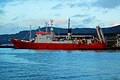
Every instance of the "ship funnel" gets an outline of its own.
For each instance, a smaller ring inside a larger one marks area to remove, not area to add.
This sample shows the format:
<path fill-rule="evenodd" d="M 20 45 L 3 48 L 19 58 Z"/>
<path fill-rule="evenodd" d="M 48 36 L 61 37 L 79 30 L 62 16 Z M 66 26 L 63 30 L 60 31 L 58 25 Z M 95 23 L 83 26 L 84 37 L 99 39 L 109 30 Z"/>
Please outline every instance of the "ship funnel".
<path fill-rule="evenodd" d="M 96 26 L 97 34 L 100 41 L 100 42 L 104 42 L 105 44 L 105 38 L 103 33 L 100 27 L 101 26 Z"/>

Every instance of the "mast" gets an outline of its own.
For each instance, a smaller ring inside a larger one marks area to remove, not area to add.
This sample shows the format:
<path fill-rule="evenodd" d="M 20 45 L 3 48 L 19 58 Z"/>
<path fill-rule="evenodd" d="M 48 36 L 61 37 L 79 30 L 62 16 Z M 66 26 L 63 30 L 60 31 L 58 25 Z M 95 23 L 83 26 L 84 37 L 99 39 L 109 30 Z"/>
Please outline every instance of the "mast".
<path fill-rule="evenodd" d="M 100 27 L 100 31 L 103 42 L 105 43 L 105 38 L 102 30 L 101 29 Z"/>
<path fill-rule="evenodd" d="M 70 17 L 68 20 L 68 40 L 70 40 L 72 36 L 70 25 Z"/>
<path fill-rule="evenodd" d="M 54 32 L 53 27 L 53 19 L 50 19 L 51 25 L 51 29 L 50 29 L 52 37 L 53 38 L 54 38 L 54 34 L 53 30 Z"/>
<path fill-rule="evenodd" d="M 29 41 L 31 41 L 31 24 L 30 26 L 30 30 Z"/>
<path fill-rule="evenodd" d="M 41 32 L 40 27 L 39 25 L 38 27 L 38 31 Z"/>
<path fill-rule="evenodd" d="M 101 26 L 97 26 L 96 28 L 99 40 L 101 41 L 99 42 L 105 42 L 105 39 L 102 31 L 100 27 Z"/>
<path fill-rule="evenodd" d="M 48 23 L 46 22 L 45 21 L 46 32 L 47 32 Z"/>
<path fill-rule="evenodd" d="M 53 32 L 53 19 L 50 19 L 51 25 L 51 32 Z"/>
<path fill-rule="evenodd" d="M 68 29 L 70 29 L 70 17 L 68 20 Z"/>

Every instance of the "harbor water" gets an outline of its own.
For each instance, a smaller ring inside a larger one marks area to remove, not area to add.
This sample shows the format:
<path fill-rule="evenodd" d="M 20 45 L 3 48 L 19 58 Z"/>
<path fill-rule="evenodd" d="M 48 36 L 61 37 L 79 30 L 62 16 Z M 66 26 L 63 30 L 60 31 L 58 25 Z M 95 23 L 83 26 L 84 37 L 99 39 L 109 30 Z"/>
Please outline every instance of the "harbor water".
<path fill-rule="evenodd" d="M 115 51 L 109 50 L 102 51 L 98 50 L 99 51 L 95 50 L 74 50 L 70 51 L 60 50 L 36 50 L 22 49 L 4 48 L 0 48 L 0 80 L 120 80 L 120 51 L 118 50 Z"/>

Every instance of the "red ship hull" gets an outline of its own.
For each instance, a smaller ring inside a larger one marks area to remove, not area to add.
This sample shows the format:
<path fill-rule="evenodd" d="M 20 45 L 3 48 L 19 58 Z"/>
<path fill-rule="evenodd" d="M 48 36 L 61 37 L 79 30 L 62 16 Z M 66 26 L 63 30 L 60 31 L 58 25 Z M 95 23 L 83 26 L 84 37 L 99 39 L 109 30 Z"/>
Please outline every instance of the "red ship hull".
<path fill-rule="evenodd" d="M 102 50 L 106 48 L 106 44 L 104 43 L 96 43 L 86 44 L 82 44 L 68 43 L 41 43 L 27 42 L 19 40 L 13 39 L 11 39 L 12 42 L 14 46 L 14 48 L 23 49 L 36 49 L 43 50 L 41 49 L 52 50 L 84 50 L 82 49 L 87 50 L 93 50 L 98 49 Z"/>

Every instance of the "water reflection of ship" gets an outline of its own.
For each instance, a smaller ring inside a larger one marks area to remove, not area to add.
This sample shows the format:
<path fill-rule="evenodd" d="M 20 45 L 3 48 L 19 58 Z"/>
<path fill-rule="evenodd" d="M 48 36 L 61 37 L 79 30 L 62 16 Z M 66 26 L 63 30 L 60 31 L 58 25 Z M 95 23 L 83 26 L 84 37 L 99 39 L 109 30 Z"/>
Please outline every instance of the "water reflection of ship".
<path fill-rule="evenodd" d="M 11 39 L 12 42 L 15 48 L 26 49 L 42 49 L 57 50 L 74 50 L 89 49 L 104 49 L 106 48 L 106 44 L 103 33 L 100 27 L 98 26 L 96 27 L 98 38 L 87 39 L 83 38 L 81 40 L 80 36 L 79 38 L 73 38 L 72 35 L 72 29 L 70 27 L 70 19 L 68 19 L 68 35 L 64 38 L 56 37 L 56 35 L 54 33 L 53 26 L 52 28 L 53 22 L 53 20 L 51 20 L 51 32 L 47 32 L 47 25 L 48 25 L 46 22 L 46 32 L 40 32 L 42 31 L 36 32 L 36 35 L 34 39 L 31 39 L 31 28 L 30 31 L 30 41 L 21 40 L 15 39 Z"/>

